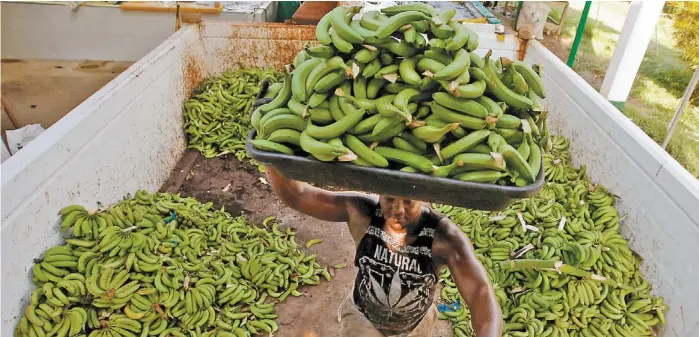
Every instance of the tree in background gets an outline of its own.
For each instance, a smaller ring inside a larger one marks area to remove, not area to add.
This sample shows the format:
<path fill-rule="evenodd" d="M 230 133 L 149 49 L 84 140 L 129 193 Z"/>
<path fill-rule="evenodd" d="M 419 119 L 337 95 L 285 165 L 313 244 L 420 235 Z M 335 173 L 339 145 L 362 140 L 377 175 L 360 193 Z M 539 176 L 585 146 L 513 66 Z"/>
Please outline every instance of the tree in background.
<path fill-rule="evenodd" d="M 691 66 L 695 66 L 699 65 L 699 2 L 689 1 L 691 2 L 667 2 L 663 11 L 673 16 L 674 37 L 676 46 L 680 51 L 683 59 L 688 62 Z"/>

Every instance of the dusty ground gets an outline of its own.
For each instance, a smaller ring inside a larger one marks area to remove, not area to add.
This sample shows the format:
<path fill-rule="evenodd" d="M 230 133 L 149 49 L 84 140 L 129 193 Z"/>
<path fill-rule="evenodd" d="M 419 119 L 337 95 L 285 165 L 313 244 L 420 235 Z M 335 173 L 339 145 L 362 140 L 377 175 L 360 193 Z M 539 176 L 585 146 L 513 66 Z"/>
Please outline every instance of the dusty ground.
<path fill-rule="evenodd" d="M 339 335 L 339 324 L 337 320 L 337 309 L 350 292 L 356 271 L 353 262 L 355 251 L 353 242 L 345 224 L 321 221 L 301 214 L 283 205 L 273 192 L 269 186 L 260 181 L 262 174 L 258 172 L 256 167 L 239 162 L 235 159 L 206 159 L 199 155 L 195 160 L 184 155 L 182 161 L 190 160 L 194 163 L 190 170 L 184 165 L 178 167 L 177 172 L 188 173 L 188 178 L 180 188 L 181 195 L 195 197 L 201 202 L 213 202 L 216 208 L 223 206 L 231 214 L 242 214 L 254 221 L 261 221 L 268 216 L 275 215 L 283 226 L 290 226 L 298 232 L 297 236 L 299 243 L 314 238 L 322 238 L 323 242 L 310 248 L 311 253 L 317 254 L 319 262 L 325 265 L 344 263 L 348 266 L 338 271 L 332 282 L 324 282 L 317 286 L 305 287 L 301 290 L 308 295 L 301 297 L 290 297 L 281 305 L 277 307 L 279 331 L 274 335 L 280 337 L 322 337 Z M 448 323 L 440 320 L 433 336 L 453 336 Z"/>

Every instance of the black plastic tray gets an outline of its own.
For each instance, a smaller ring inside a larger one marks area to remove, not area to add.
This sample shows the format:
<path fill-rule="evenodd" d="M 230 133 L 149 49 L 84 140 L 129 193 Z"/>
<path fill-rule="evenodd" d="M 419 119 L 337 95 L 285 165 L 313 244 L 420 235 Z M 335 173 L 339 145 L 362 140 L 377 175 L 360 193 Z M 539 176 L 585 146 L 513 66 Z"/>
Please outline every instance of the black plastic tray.
<path fill-rule="evenodd" d="M 543 165 L 534 183 L 523 187 L 468 182 L 447 178 L 439 178 L 422 174 L 409 173 L 387 169 L 363 167 L 349 163 L 331 162 L 324 162 L 299 156 L 294 156 L 258 150 L 249 142 L 256 137 L 256 130 L 252 129 L 245 144 L 248 155 L 259 162 L 270 165 L 281 174 L 290 179 L 313 183 L 320 186 L 332 186 L 348 189 L 396 196 L 411 199 L 490 211 L 503 210 L 518 199 L 536 196 L 544 184 L 544 174 Z M 268 84 L 264 81 L 258 98 L 263 96 Z"/>

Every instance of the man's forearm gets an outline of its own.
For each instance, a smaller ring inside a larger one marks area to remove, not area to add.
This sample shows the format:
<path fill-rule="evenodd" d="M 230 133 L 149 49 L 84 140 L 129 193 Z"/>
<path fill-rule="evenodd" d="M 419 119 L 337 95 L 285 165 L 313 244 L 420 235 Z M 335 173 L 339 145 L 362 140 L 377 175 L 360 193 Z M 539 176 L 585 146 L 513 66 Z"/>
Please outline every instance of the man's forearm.
<path fill-rule="evenodd" d="M 482 289 L 478 290 L 471 300 L 472 303 L 467 303 L 471 311 L 472 321 L 472 326 L 477 337 L 502 337 L 502 313 L 499 305 L 491 292 L 490 287 L 483 287 Z"/>
<path fill-rule="evenodd" d="M 275 169 L 270 166 L 266 166 L 265 169 L 267 178 L 274 191 L 278 196 L 284 204 L 293 208 L 291 204 L 298 195 L 303 188 L 299 185 L 304 183 L 288 179 L 280 175 Z"/>

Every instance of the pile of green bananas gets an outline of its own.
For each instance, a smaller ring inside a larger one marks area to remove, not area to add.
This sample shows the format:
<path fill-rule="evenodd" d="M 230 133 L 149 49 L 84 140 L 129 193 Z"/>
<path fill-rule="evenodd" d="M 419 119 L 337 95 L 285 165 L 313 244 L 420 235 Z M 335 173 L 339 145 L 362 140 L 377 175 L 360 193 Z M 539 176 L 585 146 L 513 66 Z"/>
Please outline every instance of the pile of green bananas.
<path fill-rule="evenodd" d="M 357 165 L 386 168 L 475 182 L 524 185 L 534 182 L 541 168 L 541 146 L 548 146 L 549 140 L 545 123 L 546 117 L 539 99 L 546 94 L 540 75 L 541 67 L 531 67 L 519 61 L 503 58 L 492 60 L 490 51 L 483 59 L 473 52 L 478 46 L 478 34 L 454 19 L 455 10 L 438 13 L 430 4 L 417 3 L 395 6 L 363 14 L 360 20 L 353 20 L 358 8 L 337 7 L 323 17 L 317 27 L 316 36 L 321 45 L 307 47 L 295 56 L 293 72 L 287 69 L 282 87 L 272 101 L 258 107 L 250 115 L 258 136 L 252 143 L 258 149 L 289 154 L 309 155 L 321 161 L 350 161 Z"/>
<path fill-rule="evenodd" d="M 103 210 L 90 213 L 81 205 L 72 205 L 61 210 L 63 230 L 72 232 L 72 238 L 65 239 L 65 244 L 49 248 L 31 269 L 36 287 L 15 331 L 15 336 L 46 337 L 76 337 L 193 336 L 240 337 L 277 331 L 275 304 L 283 301 L 289 296 L 301 296 L 298 286 L 319 284 L 321 277 L 330 280 L 334 271 L 317 263 L 315 255 L 306 255 L 295 241 L 295 233 L 289 228 L 282 232 L 272 216 L 264 220 L 262 226 L 251 224 L 242 217 L 234 217 L 222 210 L 214 210 L 211 203 L 202 204 L 193 199 L 167 193 L 153 194 L 140 190 L 135 195 Z M 307 247 L 320 241 L 315 239 L 306 243 Z"/>
<path fill-rule="evenodd" d="M 537 197 L 521 200 L 502 212 L 483 212 L 448 206 L 435 206 L 454 221 L 471 240 L 478 258 L 484 264 L 502 310 L 504 321 L 504 337 L 559 337 L 631 337 L 655 335 L 661 324 L 665 324 L 665 312 L 668 308 L 661 298 L 650 294 L 650 286 L 640 273 L 640 258 L 634 255 L 619 231 L 620 216 L 615 207 L 615 197 L 602 186 L 594 184 L 586 175 L 584 166 L 578 169 L 572 166 L 568 151 L 569 141 L 563 137 L 552 136 L 550 149 L 543 156 L 547 182 Z M 440 318 L 451 320 L 455 336 L 474 336 L 469 314 L 447 268 L 441 276 L 444 285 L 440 300 L 453 309 L 440 313 Z"/>
<path fill-rule="evenodd" d="M 194 96 L 184 103 L 184 129 L 189 141 L 188 147 L 199 150 L 205 157 L 210 158 L 232 153 L 240 160 L 247 157 L 245 150 L 245 140 L 250 131 L 250 111 L 258 93 L 261 82 L 267 80 L 274 83 L 280 80 L 280 74 L 272 70 L 250 68 L 233 71 L 226 71 L 219 77 L 209 78 L 195 90 Z"/>

